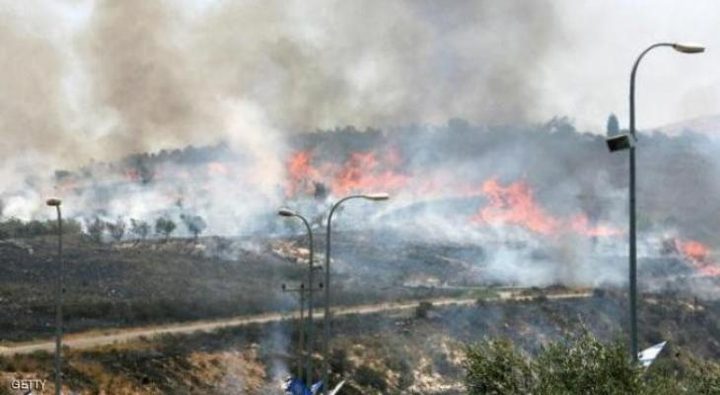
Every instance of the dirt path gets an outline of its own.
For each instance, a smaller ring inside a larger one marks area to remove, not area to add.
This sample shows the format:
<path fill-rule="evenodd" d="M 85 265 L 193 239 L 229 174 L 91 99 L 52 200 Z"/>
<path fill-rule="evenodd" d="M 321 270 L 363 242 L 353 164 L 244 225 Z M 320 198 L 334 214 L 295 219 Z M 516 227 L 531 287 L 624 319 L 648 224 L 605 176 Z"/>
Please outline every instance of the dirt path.
<path fill-rule="evenodd" d="M 84 332 L 66 335 L 63 339 L 63 345 L 73 349 L 86 349 L 135 340 L 142 338 L 151 338 L 168 334 L 190 334 L 198 332 L 209 332 L 223 328 L 275 322 L 295 317 L 295 315 L 286 313 L 267 313 L 256 315 L 244 316 L 212 321 L 202 321 L 147 327 Z M 413 309 L 422 301 L 430 302 L 435 306 L 462 305 L 470 305 L 476 302 L 477 298 L 435 298 L 404 302 L 340 307 L 333 309 L 333 315 L 338 316 L 354 314 L 366 314 Z M 9 344 L 0 347 L 0 355 L 29 354 L 37 351 L 54 352 L 55 345 L 54 340 L 42 340 L 32 342 Z M 513 300 L 521 301 L 534 299 L 534 296 L 522 295 L 512 291 L 500 291 L 497 298 L 491 298 L 487 301 L 498 300 L 502 301 Z M 590 297 L 589 291 L 580 293 L 566 293 L 545 295 L 547 299 L 568 299 Z M 323 318 L 323 312 L 319 308 L 316 318 Z"/>

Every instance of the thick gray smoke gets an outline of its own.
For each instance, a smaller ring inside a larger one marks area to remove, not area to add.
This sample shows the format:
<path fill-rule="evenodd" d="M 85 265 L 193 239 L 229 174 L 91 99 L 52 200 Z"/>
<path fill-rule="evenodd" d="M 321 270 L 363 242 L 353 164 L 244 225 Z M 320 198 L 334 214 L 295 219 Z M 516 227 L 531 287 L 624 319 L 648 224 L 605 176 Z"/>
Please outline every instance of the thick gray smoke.
<path fill-rule="evenodd" d="M 77 168 L 91 161 L 114 161 L 128 154 L 225 142 L 242 158 L 243 168 L 229 171 L 245 175 L 229 191 L 211 199 L 220 204 L 236 197 L 255 209 L 259 203 L 277 204 L 286 153 L 286 136 L 296 132 L 352 124 L 360 126 L 386 126 L 419 122 L 443 122 L 452 115 L 476 121 L 514 121 L 526 119 L 536 100 L 533 65 L 542 58 L 557 28 L 552 7 L 545 2 L 500 3 L 463 1 L 447 7 L 435 2 L 339 2 L 223 1 L 179 2 L 130 0 L 121 2 L 95 1 L 59 3 L 47 8 L 18 5 L 5 7 L 0 39 L 8 54 L 0 81 L 4 87 L 0 117 L 4 137 L 0 150 L 4 156 L 2 196 L 6 215 L 25 218 L 43 216 L 42 196 L 65 193 L 52 179 L 53 170 Z M 130 212 L 151 212 L 158 209 L 148 199 Z M 234 205 L 226 202 L 222 215 Z M 117 215 L 110 207 L 108 216 Z"/>
<path fill-rule="evenodd" d="M 375 126 L 416 122 L 441 122 L 453 115 L 477 121 L 505 121 L 523 119 L 536 99 L 532 64 L 541 60 L 556 27 L 551 6 L 545 2 L 455 2 L 451 8 L 437 2 L 287 2 L 273 1 L 253 2 L 207 1 L 198 3 L 130 0 L 121 2 L 89 1 L 57 5 L 44 12 L 30 6 L 7 7 L 0 36 L 7 55 L 2 80 L 3 89 L 2 126 L 5 134 L 1 154 L 30 150 L 60 161 L 57 166 L 118 158 L 123 154 L 228 140 L 238 142 L 240 150 L 264 135 L 280 129 L 283 133 L 348 124 Z"/>
<path fill-rule="evenodd" d="M 601 143 L 581 159 L 570 138 L 576 131 L 556 130 L 544 135 L 497 129 L 490 144 L 465 138 L 474 135 L 467 125 L 514 124 L 538 120 L 539 108 L 548 108 L 542 77 L 548 73 L 544 60 L 563 46 L 563 21 L 549 1 L 460 1 L 449 4 L 432 1 L 162 1 L 86 1 L 57 4 L 44 8 L 18 4 L 1 9 L 0 43 L 7 53 L 3 69 L 0 118 L 4 138 L 0 143 L 3 215 L 31 218 L 49 215 L 42 198 L 54 193 L 66 199 L 67 216 L 85 218 L 96 214 L 106 220 L 198 215 L 207 222 L 209 234 L 234 234 L 263 225 L 285 199 L 286 163 L 298 133 L 349 124 L 402 132 L 401 125 L 439 125 L 456 116 L 470 121 L 409 138 L 396 138 L 405 154 L 403 166 L 417 177 L 452 182 L 464 180 L 476 187 L 491 177 L 499 176 L 505 185 L 530 173 L 539 201 L 547 202 L 549 212 L 568 217 L 588 211 L 580 197 L 602 194 L 613 203 L 590 221 L 617 224 L 625 217 L 618 178 L 612 171 L 597 171 L 609 163 Z M 152 182 L 122 179 L 123 170 L 101 163 L 76 171 L 90 161 L 115 163 L 128 154 L 225 143 L 231 153 L 223 158 L 205 158 L 200 166 L 175 163 L 173 157 L 153 168 Z M 462 225 L 447 219 L 457 207 L 442 202 L 414 212 L 415 232 L 452 240 L 487 240 L 488 232 L 475 233 L 465 214 Z M 556 255 L 546 259 L 585 265 L 596 252 L 573 239 L 559 239 Z M 543 283 L 566 278 L 597 279 L 595 270 L 571 269 L 558 275 L 539 268 L 546 277 L 526 273 Z M 417 210 L 415 197 L 393 203 L 373 223 L 408 228 L 407 223 L 387 220 L 405 204 Z M 507 270 L 507 262 L 527 262 L 528 256 L 499 248 L 497 261 Z M 78 176 L 61 179 L 52 174 L 56 169 L 72 169 Z M 496 240 L 524 239 L 500 230 L 492 237 Z M 553 136 L 555 144 L 544 145 L 546 136 Z M 434 139 L 445 131 L 456 136 Z"/>

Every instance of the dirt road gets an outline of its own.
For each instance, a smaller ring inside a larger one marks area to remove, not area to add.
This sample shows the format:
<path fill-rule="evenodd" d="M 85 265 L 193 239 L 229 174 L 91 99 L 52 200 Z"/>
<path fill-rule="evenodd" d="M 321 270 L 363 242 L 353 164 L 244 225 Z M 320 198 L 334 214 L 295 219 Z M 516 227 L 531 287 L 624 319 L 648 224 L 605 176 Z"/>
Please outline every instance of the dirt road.
<path fill-rule="evenodd" d="M 275 322 L 296 317 L 295 315 L 284 313 L 267 313 L 256 315 L 244 316 L 212 321 L 200 321 L 159 326 L 84 332 L 66 335 L 63 339 L 63 345 L 73 349 L 86 349 L 135 340 L 142 338 L 151 338 L 168 334 L 190 334 L 198 332 L 209 332 L 223 328 Z M 476 302 L 476 298 L 436 298 L 405 302 L 350 306 L 334 308 L 332 314 L 336 316 L 355 314 L 368 314 L 413 309 L 422 301 L 431 302 L 433 306 L 464 305 L 470 305 Z M 53 339 L 30 342 L 0 345 L 0 355 L 29 354 L 37 351 L 54 352 L 55 344 Z M 536 297 L 521 294 L 514 291 L 500 291 L 497 298 L 489 298 L 488 301 L 531 300 Z M 590 292 L 580 292 L 578 293 L 562 293 L 544 295 L 548 299 L 568 299 L 590 297 Z M 322 318 L 323 314 L 322 310 L 318 309 L 317 319 Z"/>

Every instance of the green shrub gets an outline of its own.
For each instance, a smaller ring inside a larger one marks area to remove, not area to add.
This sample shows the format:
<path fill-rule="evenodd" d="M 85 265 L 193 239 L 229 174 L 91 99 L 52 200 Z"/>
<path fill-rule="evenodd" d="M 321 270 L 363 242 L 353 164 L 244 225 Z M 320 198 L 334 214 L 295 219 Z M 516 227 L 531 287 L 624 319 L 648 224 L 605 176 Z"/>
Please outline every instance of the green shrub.
<path fill-rule="evenodd" d="M 370 387 L 377 390 L 384 392 L 387 388 L 386 380 L 383 374 L 371 368 L 366 365 L 361 365 L 355 373 L 355 381 L 360 385 L 366 387 Z"/>
<path fill-rule="evenodd" d="M 639 366 L 628 357 L 625 345 L 617 341 L 607 344 L 601 342 L 583 328 L 578 335 L 551 344 L 541 349 L 536 358 L 525 358 L 510 340 L 486 340 L 467 347 L 465 366 L 465 385 L 469 394 L 524 394 L 547 395 L 592 394 L 674 394 L 720 394 L 720 364 L 708 361 L 694 361 L 669 371 L 661 359 L 648 369 Z"/>

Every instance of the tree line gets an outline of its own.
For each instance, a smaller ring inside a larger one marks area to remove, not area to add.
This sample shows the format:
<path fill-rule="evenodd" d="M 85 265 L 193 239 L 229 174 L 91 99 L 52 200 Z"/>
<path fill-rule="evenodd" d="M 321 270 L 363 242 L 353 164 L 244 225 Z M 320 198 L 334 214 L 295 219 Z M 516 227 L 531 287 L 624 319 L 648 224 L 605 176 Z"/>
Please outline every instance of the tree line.
<path fill-rule="evenodd" d="M 132 218 L 128 220 L 119 216 L 116 220 L 105 220 L 98 216 L 86 221 L 84 228 L 82 223 L 74 219 L 63 219 L 63 234 L 84 235 L 96 243 L 102 243 L 106 238 L 118 242 L 125 239 L 145 240 L 155 235 L 166 242 L 177 229 L 179 225 L 183 225 L 196 241 L 207 228 L 207 224 L 203 216 L 182 213 L 176 221 L 167 215 L 156 218 L 154 222 Z M 26 238 L 53 235 L 57 234 L 58 221 L 54 220 L 35 220 L 25 221 L 15 218 L 0 220 L 0 240 L 14 238 Z"/>

